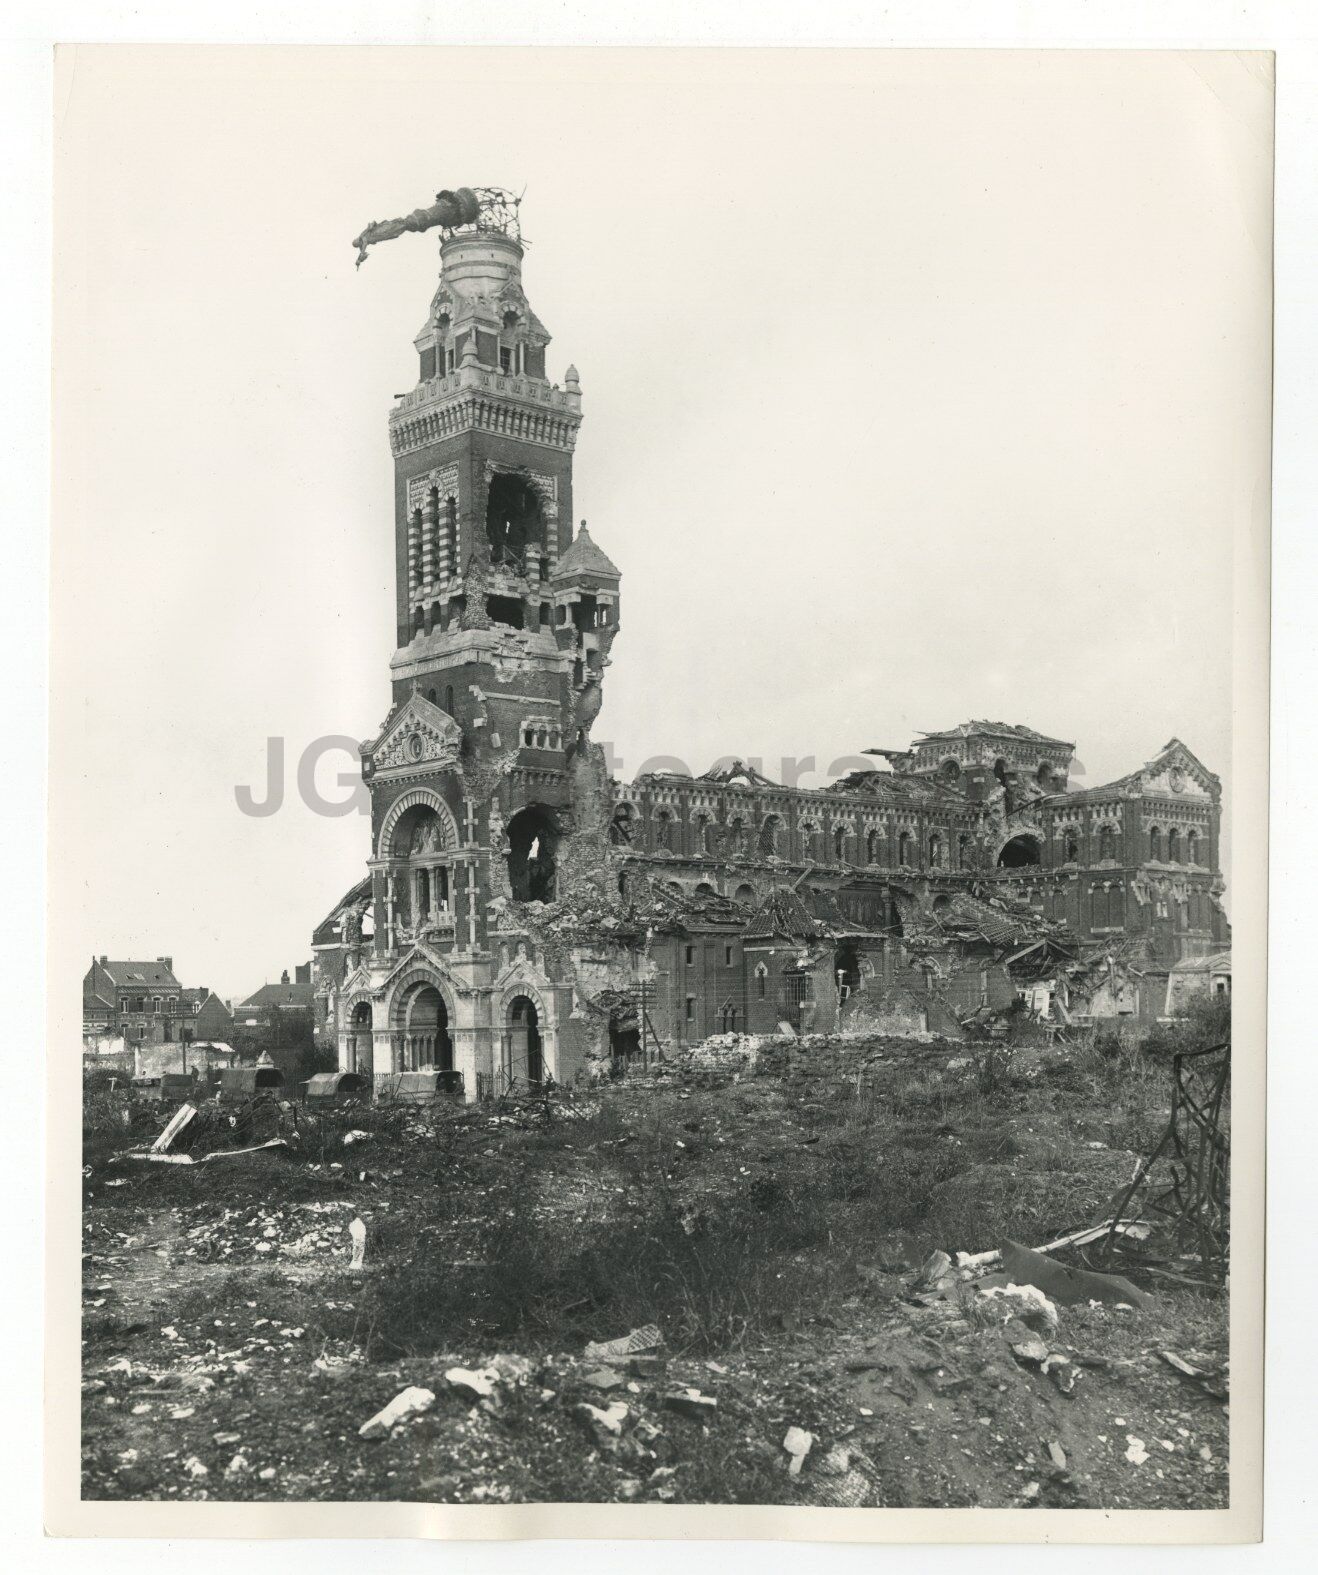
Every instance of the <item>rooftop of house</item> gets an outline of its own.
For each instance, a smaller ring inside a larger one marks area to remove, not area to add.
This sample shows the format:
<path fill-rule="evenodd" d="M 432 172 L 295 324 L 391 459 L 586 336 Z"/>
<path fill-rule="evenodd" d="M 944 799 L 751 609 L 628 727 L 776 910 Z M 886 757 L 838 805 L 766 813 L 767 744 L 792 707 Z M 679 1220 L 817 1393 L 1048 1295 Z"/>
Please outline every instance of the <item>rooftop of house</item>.
<path fill-rule="evenodd" d="M 116 960 L 102 957 L 95 959 L 94 968 L 98 968 L 115 986 L 123 988 L 137 986 L 147 989 L 162 987 L 181 988 L 172 968 L 172 958 L 159 958 L 152 960 Z M 89 980 L 93 970 L 89 970 Z"/>

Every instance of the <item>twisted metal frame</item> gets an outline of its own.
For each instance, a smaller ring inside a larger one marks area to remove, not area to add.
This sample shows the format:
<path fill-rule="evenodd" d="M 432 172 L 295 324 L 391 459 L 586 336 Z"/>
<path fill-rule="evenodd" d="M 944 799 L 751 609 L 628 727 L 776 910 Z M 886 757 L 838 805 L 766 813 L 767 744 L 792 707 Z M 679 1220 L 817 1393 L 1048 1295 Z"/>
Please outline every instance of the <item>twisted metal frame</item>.
<path fill-rule="evenodd" d="M 1224 1283 L 1228 1269 L 1230 1132 L 1225 1123 L 1230 1077 L 1230 1042 L 1175 1054 L 1172 1066 L 1172 1103 L 1167 1126 L 1158 1144 L 1143 1162 L 1113 1211 L 1114 1225 L 1103 1240 L 1102 1257 L 1110 1263 L 1121 1240 L 1114 1224 L 1127 1218 L 1135 1196 L 1146 1187 L 1155 1164 L 1167 1154 L 1170 1172 L 1168 1183 L 1157 1191 L 1149 1190 L 1139 1212 L 1167 1220 L 1171 1239 L 1180 1251 L 1197 1258 L 1204 1276 L 1214 1284 Z"/>

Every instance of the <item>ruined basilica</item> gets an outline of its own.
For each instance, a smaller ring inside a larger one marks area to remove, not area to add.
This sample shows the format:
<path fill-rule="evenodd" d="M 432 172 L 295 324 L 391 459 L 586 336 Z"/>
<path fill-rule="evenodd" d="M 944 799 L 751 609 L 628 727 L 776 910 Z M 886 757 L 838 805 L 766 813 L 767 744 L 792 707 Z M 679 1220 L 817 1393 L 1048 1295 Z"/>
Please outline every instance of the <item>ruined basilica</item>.
<path fill-rule="evenodd" d="M 583 524 L 573 533 L 572 458 L 583 402 L 576 368 L 551 383 L 545 367 L 550 336 L 524 294 L 518 208 L 503 192 L 442 193 L 435 209 L 394 226 L 441 229 L 439 284 L 418 337 L 419 379 L 388 416 L 395 471 L 396 649 L 389 663 L 393 703 L 378 735 L 360 748 L 372 805 L 369 871 L 313 932 L 318 1029 L 345 1068 L 388 1079 L 431 1068 L 468 1098 L 551 1077 L 564 1083 L 726 1031 L 824 1030 L 853 1023 L 900 1031 L 959 1033 L 969 1017 L 1022 1001 L 1062 1022 L 1097 1014 L 1157 1017 L 1169 1009 L 1177 974 L 1229 945 L 1219 861 L 1220 782 L 1178 739 L 1124 777 L 1099 788 L 1071 788 L 1073 745 L 1016 724 L 977 720 L 932 733 L 819 791 L 779 786 L 741 763 L 696 777 L 660 774 L 613 782 L 591 732 L 620 619 L 620 573 Z"/>

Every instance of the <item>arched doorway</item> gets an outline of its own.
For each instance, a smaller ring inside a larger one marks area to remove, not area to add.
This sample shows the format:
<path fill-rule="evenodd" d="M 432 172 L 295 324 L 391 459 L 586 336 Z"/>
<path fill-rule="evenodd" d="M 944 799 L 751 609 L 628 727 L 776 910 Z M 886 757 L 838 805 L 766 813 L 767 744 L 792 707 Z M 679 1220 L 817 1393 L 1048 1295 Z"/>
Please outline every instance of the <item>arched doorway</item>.
<path fill-rule="evenodd" d="M 998 855 L 998 867 L 1011 869 L 1039 865 L 1041 861 L 1040 839 L 1033 834 L 1023 833 L 1009 839 Z"/>
<path fill-rule="evenodd" d="M 344 1070 L 369 1074 L 373 1071 L 373 1011 L 370 1001 L 362 1000 L 357 1003 L 351 1013 L 347 1048 L 348 1052 L 348 1065 Z"/>
<path fill-rule="evenodd" d="M 544 1075 L 542 1038 L 536 1005 L 529 997 L 522 995 L 514 998 L 508 1006 L 505 1039 L 504 1069 L 508 1086 L 520 1081 L 533 1085 L 541 1084 Z"/>
<path fill-rule="evenodd" d="M 409 995 L 404 1005 L 402 1054 L 400 1070 L 416 1070 L 429 1069 L 448 1071 L 453 1070 L 453 1043 L 450 1035 L 447 1006 L 438 988 L 431 983 L 420 983 Z"/>

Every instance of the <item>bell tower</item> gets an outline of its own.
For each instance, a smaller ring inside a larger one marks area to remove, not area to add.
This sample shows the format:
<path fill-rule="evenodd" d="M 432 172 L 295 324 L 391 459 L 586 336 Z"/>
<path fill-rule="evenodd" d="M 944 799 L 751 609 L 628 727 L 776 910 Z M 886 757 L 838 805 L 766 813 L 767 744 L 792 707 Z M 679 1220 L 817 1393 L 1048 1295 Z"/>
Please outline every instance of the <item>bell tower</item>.
<path fill-rule="evenodd" d="M 389 427 L 395 466 L 395 541 L 398 651 L 394 661 L 395 698 L 447 669 L 445 634 L 490 623 L 533 633 L 554 627 L 552 584 L 555 569 L 572 541 L 572 457 L 581 416 L 581 391 L 575 368 L 568 368 L 561 388 L 546 377 L 547 330 L 531 308 L 521 282 L 524 249 L 514 207 L 482 211 L 477 223 L 447 231 L 440 247 L 441 277 L 426 321 L 416 339 L 420 380 L 391 413 Z"/>
<path fill-rule="evenodd" d="M 583 528 L 573 537 L 572 461 L 582 409 L 576 368 L 568 367 L 561 386 L 546 375 L 548 332 L 531 307 L 521 282 L 524 250 L 514 197 L 483 187 L 461 211 L 422 210 L 404 227 L 441 227 L 440 279 L 416 342 L 420 378 L 389 415 L 389 435 L 394 460 L 397 647 L 390 661 L 393 706 L 382 733 L 363 749 L 363 775 L 371 792 L 377 876 L 375 950 L 388 956 L 419 937 L 475 957 L 486 951 L 490 902 L 554 899 L 557 846 L 581 821 L 574 798 L 619 614 L 619 572 Z M 409 823 L 397 822 L 400 805 L 421 795 L 438 816 L 438 862 L 421 887 L 402 866 Z"/>

